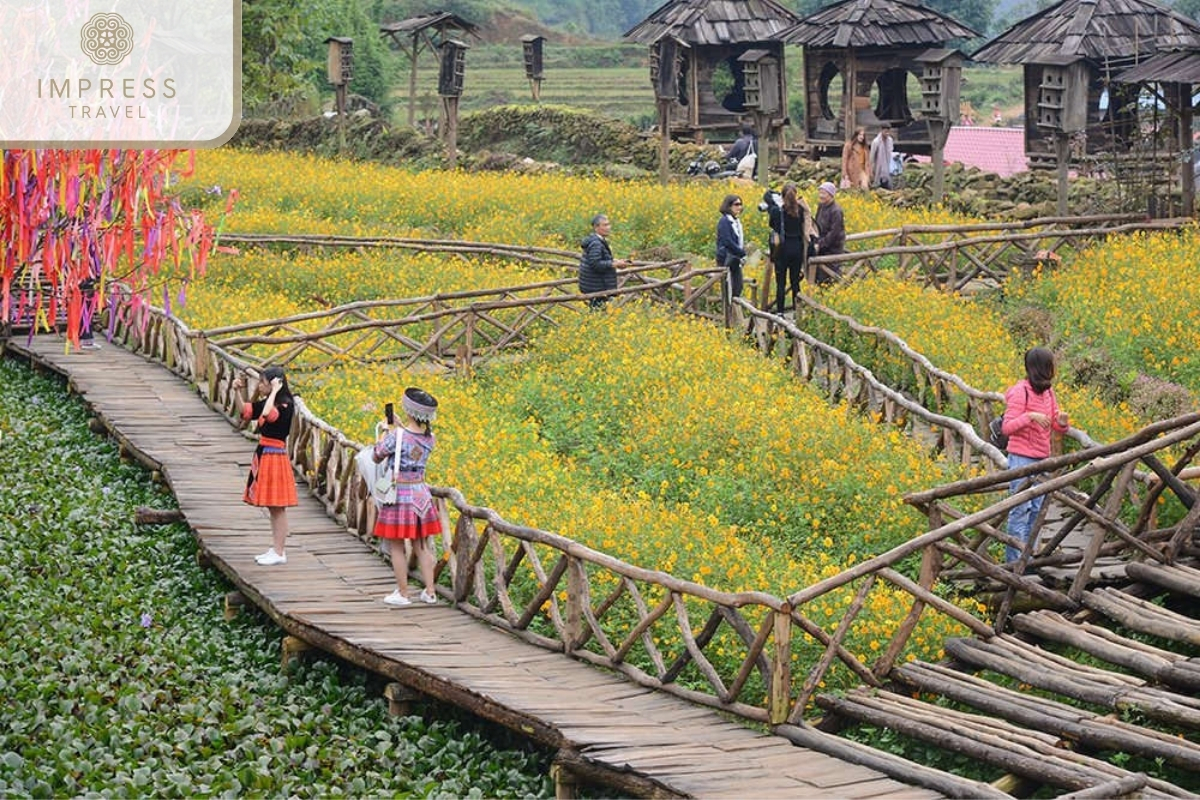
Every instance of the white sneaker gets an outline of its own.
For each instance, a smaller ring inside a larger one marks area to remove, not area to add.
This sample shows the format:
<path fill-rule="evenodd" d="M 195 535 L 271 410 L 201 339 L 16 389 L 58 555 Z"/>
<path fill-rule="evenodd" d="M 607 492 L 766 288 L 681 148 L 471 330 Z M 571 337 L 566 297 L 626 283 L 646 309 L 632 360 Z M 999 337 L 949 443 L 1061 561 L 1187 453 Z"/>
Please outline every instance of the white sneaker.
<path fill-rule="evenodd" d="M 390 606 L 401 607 L 411 605 L 411 600 L 405 596 L 397 589 L 383 599 L 384 603 Z"/>
<path fill-rule="evenodd" d="M 80 344 L 81 348 L 84 349 L 98 350 L 102 349 L 102 345 L 101 345 L 93 340 L 86 340 Z"/>
<path fill-rule="evenodd" d="M 430 594 L 423 590 L 419 594 L 420 601 L 427 604 L 435 604 L 438 602 L 436 594 Z"/>
<path fill-rule="evenodd" d="M 278 554 L 273 547 L 266 552 L 255 557 L 255 561 L 260 565 L 265 566 L 281 565 L 287 563 L 287 559 L 286 554 Z"/>

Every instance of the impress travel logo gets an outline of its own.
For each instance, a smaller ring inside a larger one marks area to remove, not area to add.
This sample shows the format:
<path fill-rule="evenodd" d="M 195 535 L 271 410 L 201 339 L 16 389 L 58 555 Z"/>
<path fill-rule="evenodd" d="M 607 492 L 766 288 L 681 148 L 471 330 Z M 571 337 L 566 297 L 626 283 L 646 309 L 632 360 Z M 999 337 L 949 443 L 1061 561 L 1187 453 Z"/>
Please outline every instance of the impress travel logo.
<path fill-rule="evenodd" d="M 240 120 L 240 0 L 111 0 L 100 7 L 89 0 L 8 0 L 0 9 L 0 147 L 215 147 L 232 137 Z"/>

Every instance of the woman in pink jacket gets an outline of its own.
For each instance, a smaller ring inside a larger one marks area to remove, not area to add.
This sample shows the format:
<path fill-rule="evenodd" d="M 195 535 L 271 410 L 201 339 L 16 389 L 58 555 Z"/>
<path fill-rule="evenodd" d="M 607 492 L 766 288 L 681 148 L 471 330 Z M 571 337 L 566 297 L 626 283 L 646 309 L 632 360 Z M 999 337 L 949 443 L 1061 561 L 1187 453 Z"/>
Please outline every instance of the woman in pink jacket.
<path fill-rule="evenodd" d="M 1036 346 L 1025 353 L 1026 378 L 1011 386 L 1005 393 L 1006 406 L 1001 431 L 1008 436 L 1008 468 L 1012 469 L 1029 465 L 1048 457 L 1051 451 L 1051 431 L 1065 432 L 1069 429 L 1068 414 L 1060 411 L 1051 385 L 1057 371 L 1052 351 Z M 1008 512 L 1007 534 L 1023 543 L 1027 541 L 1044 499 L 1044 495 L 1015 507 Z M 1028 488 L 1033 484 L 1028 477 L 1010 482 L 1010 494 Z M 1014 562 L 1021 556 L 1021 550 L 1009 544 L 1005 554 L 1006 562 Z"/>

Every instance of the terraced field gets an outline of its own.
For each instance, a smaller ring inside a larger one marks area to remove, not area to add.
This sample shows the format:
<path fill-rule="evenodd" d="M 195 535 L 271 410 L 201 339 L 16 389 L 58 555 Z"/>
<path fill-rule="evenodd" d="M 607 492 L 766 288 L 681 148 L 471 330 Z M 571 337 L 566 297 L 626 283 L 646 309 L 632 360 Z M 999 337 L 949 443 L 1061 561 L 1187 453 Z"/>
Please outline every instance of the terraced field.
<path fill-rule="evenodd" d="M 592 110 L 609 117 L 630 121 L 640 125 L 652 123 L 655 111 L 654 100 L 647 67 L 580 68 L 570 67 L 561 68 L 547 67 L 541 89 L 542 103 L 569 105 Z M 522 66 L 492 66 L 472 68 L 469 53 L 464 92 L 460 102 L 460 111 L 466 112 L 509 103 L 532 102 L 530 86 Z M 434 67 L 423 64 L 418 75 L 417 118 L 438 115 L 437 72 Z M 408 99 L 408 81 L 402 78 L 396 93 L 400 105 L 398 116 L 405 117 Z"/>

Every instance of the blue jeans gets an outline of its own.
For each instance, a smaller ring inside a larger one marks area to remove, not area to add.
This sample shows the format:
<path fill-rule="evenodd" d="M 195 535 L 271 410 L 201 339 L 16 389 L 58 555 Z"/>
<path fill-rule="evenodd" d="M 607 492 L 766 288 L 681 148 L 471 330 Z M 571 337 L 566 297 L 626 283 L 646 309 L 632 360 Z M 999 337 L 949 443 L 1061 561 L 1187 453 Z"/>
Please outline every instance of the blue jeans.
<path fill-rule="evenodd" d="M 1008 535 L 1024 543 L 1029 539 L 1033 524 L 1042 506 L 1045 494 L 1010 509 L 1007 522 L 1007 531 Z M 1007 465 L 1009 469 L 1020 468 L 1043 460 L 1009 452 Z M 1037 475 L 1014 480 L 1010 482 L 1010 495 L 1031 487 Z M 1021 556 L 1021 550 L 1010 545 L 1005 549 L 1005 562 L 1014 562 Z"/>

